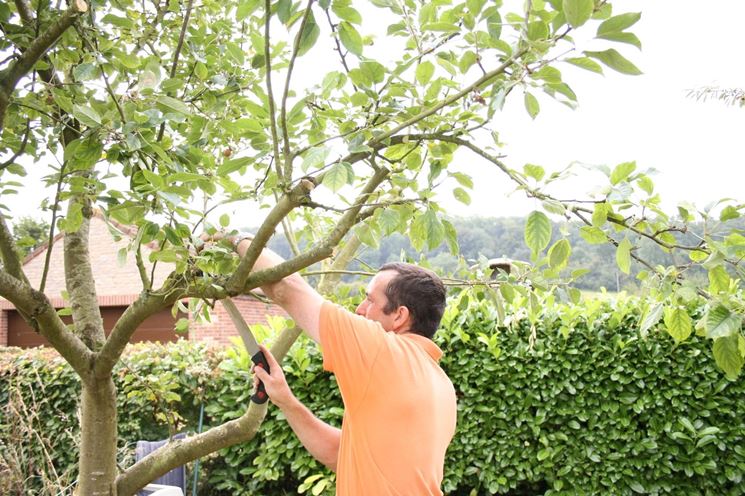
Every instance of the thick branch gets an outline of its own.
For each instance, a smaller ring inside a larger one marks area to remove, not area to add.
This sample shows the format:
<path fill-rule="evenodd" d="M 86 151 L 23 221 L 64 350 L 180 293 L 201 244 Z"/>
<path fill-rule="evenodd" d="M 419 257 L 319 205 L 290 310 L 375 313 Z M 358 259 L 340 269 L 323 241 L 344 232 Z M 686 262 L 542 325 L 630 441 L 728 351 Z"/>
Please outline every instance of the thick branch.
<path fill-rule="evenodd" d="M 90 205 L 83 205 L 83 220 L 80 226 L 76 231 L 66 233 L 64 237 L 64 263 L 66 286 L 70 299 L 74 324 L 76 333 L 91 350 L 98 350 L 104 343 L 105 335 L 95 287 L 95 280 L 90 262 L 89 243 L 89 233 L 91 210 Z M 76 203 L 72 200 L 69 205 L 71 210 Z"/>
<path fill-rule="evenodd" d="M 268 242 L 277 227 L 287 215 L 291 211 L 302 203 L 314 186 L 310 180 L 304 179 L 297 184 L 291 191 L 283 196 L 267 216 L 255 235 L 251 244 L 236 270 L 227 283 L 227 290 L 237 293 L 243 288 L 246 279 L 261 252 Z"/>
<path fill-rule="evenodd" d="M 24 273 L 22 267 L 11 232 L 6 222 L 5 216 L 0 211 L 0 251 L 5 269 L 10 275 L 28 285 L 29 282 Z"/>
<path fill-rule="evenodd" d="M 378 168 L 365 186 L 356 200 L 353 207 L 342 216 L 335 227 L 323 242 L 317 245 L 301 255 L 271 268 L 252 273 L 246 280 L 242 291 L 244 292 L 281 279 L 313 264 L 331 256 L 333 250 L 354 225 L 358 222 L 358 214 L 368 198 L 389 174 L 389 170 L 385 168 Z M 250 246 L 249 250 L 255 245 L 255 239 Z"/>
<path fill-rule="evenodd" d="M 163 291 L 157 294 L 150 292 L 143 292 L 139 298 L 128 307 L 116 323 L 97 357 L 95 368 L 95 375 L 104 375 L 109 374 L 118 360 L 134 332 L 145 319 L 174 303 L 181 295 L 179 291 L 174 290 L 169 292 Z M 164 287 L 170 287 L 171 279 L 165 282 Z"/>
<path fill-rule="evenodd" d="M 329 269 L 325 271 L 318 285 L 318 291 L 322 294 L 328 294 L 332 292 L 334 288 L 341 278 L 342 274 L 341 272 L 355 256 L 361 245 L 361 240 L 356 234 L 352 234 L 345 245 L 334 258 L 332 263 Z"/>
<path fill-rule="evenodd" d="M 90 376 L 90 366 L 92 359 L 92 353 L 78 337 L 74 335 L 68 330 L 47 298 L 44 294 L 35 290 L 28 285 L 13 277 L 4 270 L 0 270 L 0 295 L 10 301 L 32 327 L 42 334 L 73 368 L 84 381 L 88 380 Z"/>
<path fill-rule="evenodd" d="M 235 444 L 247 442 L 253 438 L 258 430 L 266 414 L 267 404 L 257 405 L 252 402 L 245 413 L 239 418 L 212 428 L 205 432 L 186 439 L 173 441 L 139 461 L 116 478 L 116 493 L 120 496 L 130 496 L 152 481 L 176 467 L 183 465 L 191 461 Z"/>
<path fill-rule="evenodd" d="M 116 481 L 118 496 L 128 496 L 158 477 L 177 467 L 196 459 L 230 446 L 250 441 L 256 434 L 266 414 L 267 409 L 266 404 L 262 405 L 250 404 L 246 412 L 239 418 L 213 428 L 203 433 L 184 440 L 179 440 L 168 444 L 140 461 L 121 474 Z M 300 328 L 288 328 L 283 331 L 270 350 L 280 364 L 289 349 L 301 333 Z"/>

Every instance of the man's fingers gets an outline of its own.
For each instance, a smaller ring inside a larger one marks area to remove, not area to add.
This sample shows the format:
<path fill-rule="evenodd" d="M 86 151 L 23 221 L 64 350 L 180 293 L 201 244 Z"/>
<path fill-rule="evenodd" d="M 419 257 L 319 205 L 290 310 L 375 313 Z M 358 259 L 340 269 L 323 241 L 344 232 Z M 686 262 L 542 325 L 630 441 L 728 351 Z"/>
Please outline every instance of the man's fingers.
<path fill-rule="evenodd" d="M 262 367 L 258 366 L 254 366 L 253 370 L 255 377 L 254 382 L 256 386 L 256 378 L 264 382 L 269 378 L 271 377 L 269 373 Z"/>
<path fill-rule="evenodd" d="M 263 352 L 266 359 L 269 365 L 270 370 L 275 368 L 279 366 L 278 363 L 275 358 L 268 349 L 264 346 L 260 344 L 259 347 L 262 352 Z"/>

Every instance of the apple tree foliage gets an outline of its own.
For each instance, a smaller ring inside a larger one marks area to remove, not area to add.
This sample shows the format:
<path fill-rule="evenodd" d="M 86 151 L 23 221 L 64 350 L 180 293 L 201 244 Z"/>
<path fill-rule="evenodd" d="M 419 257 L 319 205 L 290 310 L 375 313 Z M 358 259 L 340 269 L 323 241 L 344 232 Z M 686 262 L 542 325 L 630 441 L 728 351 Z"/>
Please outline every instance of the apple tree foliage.
<path fill-rule="evenodd" d="M 575 71 L 641 73 L 624 54 L 642 46 L 631 30 L 642 14 L 616 11 L 608 0 L 485 1 L 341 0 L 163 0 L 51 3 L 41 0 L 0 1 L 0 249 L 3 258 L 0 291 L 73 367 L 83 382 L 79 493 L 112 492 L 128 494 L 175 466 L 253 437 L 266 411 L 252 404 L 242 416 L 197 436 L 168 445 L 149 459 L 121 471 L 116 466 L 116 393 L 110 373 L 138 324 L 154 313 L 190 298 L 208 303 L 242 293 L 322 261 L 333 270 L 344 266 L 360 243 L 372 244 L 392 232 L 406 232 L 419 250 L 446 243 L 457 251 L 456 231 L 444 217 L 437 186 L 448 180 L 458 201 L 469 203 L 475 168 L 461 165 L 455 151 L 470 152 L 473 162 L 501 169 L 507 179 L 543 206 L 528 217 L 524 239 L 533 252 L 532 266 L 515 271 L 490 293 L 499 308 L 505 299 L 524 298 L 529 319 L 538 319 L 542 296 L 554 292 L 576 299 L 564 269 L 572 250 L 565 237 L 552 233 L 547 214 L 580 220 L 586 241 L 617 245 L 617 266 L 627 272 L 633 260 L 646 265 L 635 245 L 642 236 L 686 256 L 677 267 L 646 267 L 649 296 L 642 332 L 660 324 L 679 342 L 695 330 L 711 336 L 716 362 L 730 375 L 737 375 L 743 362 L 741 278 L 745 238 L 726 224 L 740 215 L 744 205 L 727 199 L 717 211 L 682 206 L 675 218 L 661 211 L 650 175 L 628 162 L 607 170 L 608 182 L 595 198 L 571 200 L 552 197 L 545 188 L 571 171 L 547 172 L 541 166 L 506 164 L 498 151 L 499 116 L 507 99 L 519 99 L 534 119 L 549 97 L 572 107 L 578 99 L 568 83 Z M 88 224 L 96 208 L 110 221 L 135 227 L 136 233 L 122 258 L 138 265 L 143 291 L 106 337 L 98 311 L 94 281 L 87 241 Z M 74 327 L 66 327 L 43 293 L 44 283 L 28 282 L 13 242 L 9 204 L 36 201 L 55 231 L 65 233 L 66 280 Z M 248 253 L 238 261 L 229 246 L 219 244 L 199 250 L 199 233 L 233 225 L 260 225 Z M 251 271 L 257 256 L 275 231 L 284 233 L 293 248 L 293 256 L 273 270 Z M 698 322 L 689 320 L 681 308 L 700 296 L 708 299 L 710 309 Z M 153 283 L 151 264 L 171 264 L 174 270 L 162 285 Z M 300 332 L 290 328 L 279 337 L 274 349 L 281 357 Z M 681 235 L 692 220 L 703 220 L 705 230 L 689 243 Z M 685 275 L 694 265 L 705 268 L 709 285 L 694 284 Z M 32 187 L 38 176 L 52 191 L 48 199 Z M 148 258 L 140 248 L 145 245 L 157 247 Z"/>

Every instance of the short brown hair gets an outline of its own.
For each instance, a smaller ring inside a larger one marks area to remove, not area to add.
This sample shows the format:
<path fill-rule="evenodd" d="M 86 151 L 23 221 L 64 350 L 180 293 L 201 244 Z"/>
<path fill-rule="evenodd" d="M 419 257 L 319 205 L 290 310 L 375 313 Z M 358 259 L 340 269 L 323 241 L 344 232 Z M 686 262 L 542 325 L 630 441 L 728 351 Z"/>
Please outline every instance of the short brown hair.
<path fill-rule="evenodd" d="M 444 314 L 446 299 L 446 291 L 444 285 L 440 279 L 434 272 L 414 265 L 398 262 L 384 264 L 378 271 L 393 271 L 398 274 L 388 283 L 385 292 L 388 301 L 383 310 L 388 315 L 402 305 L 407 307 L 411 316 L 411 332 L 424 336 L 431 339 L 434 335 Z"/>

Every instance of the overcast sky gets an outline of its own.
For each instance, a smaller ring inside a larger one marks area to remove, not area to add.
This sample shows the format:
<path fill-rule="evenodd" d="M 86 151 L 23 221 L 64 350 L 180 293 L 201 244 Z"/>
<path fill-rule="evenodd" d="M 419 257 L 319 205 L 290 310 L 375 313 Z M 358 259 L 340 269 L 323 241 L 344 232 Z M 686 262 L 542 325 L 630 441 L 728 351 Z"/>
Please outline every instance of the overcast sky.
<path fill-rule="evenodd" d="M 653 179 L 666 207 L 671 209 L 681 201 L 692 201 L 699 205 L 727 196 L 745 201 L 745 107 L 728 106 L 718 101 L 700 102 L 686 96 L 689 89 L 714 85 L 726 88 L 745 88 L 745 72 L 742 21 L 745 17 L 745 3 L 741 0 L 709 0 L 705 2 L 688 0 L 625 0 L 614 2 L 614 13 L 642 12 L 642 19 L 631 29 L 642 41 L 642 52 L 632 46 L 613 44 L 645 73 L 639 76 L 625 76 L 606 68 L 603 76 L 580 70 L 562 69 L 565 79 L 578 95 L 580 106 L 574 111 L 547 98 L 540 99 L 542 111 L 534 121 L 525 113 L 521 97 L 511 99 L 500 118 L 506 124 L 498 126 L 509 166 L 520 168 L 525 163 L 539 164 L 550 170 L 559 170 L 573 161 L 613 166 L 622 162 L 635 160 L 639 169 L 655 168 L 659 172 Z M 537 206 L 519 193 L 507 196 L 513 188 L 502 173 L 475 160 L 466 166 L 479 178 L 470 207 L 448 201 L 449 213 L 461 215 L 523 215 Z M 575 198 L 590 188 L 588 181 L 574 181 L 568 190 Z"/>
<path fill-rule="evenodd" d="M 642 12 L 641 21 L 631 29 L 642 41 L 642 52 L 629 45 L 612 44 L 645 73 L 639 76 L 624 76 L 607 68 L 602 76 L 563 64 L 564 79 L 579 97 L 580 107 L 574 111 L 539 94 L 541 113 L 532 121 L 525 111 L 520 89 L 511 96 L 503 112 L 495 116 L 494 128 L 500 132 L 508 166 L 519 168 L 526 163 L 540 164 L 550 171 L 561 169 L 573 161 L 611 166 L 635 159 L 639 169 L 654 168 L 660 172 L 652 179 L 670 211 L 680 201 L 693 201 L 700 205 L 727 196 L 745 200 L 742 190 L 745 184 L 745 109 L 715 101 L 700 102 L 688 97 L 687 90 L 712 85 L 728 88 L 745 88 L 745 69 L 741 24 L 745 16 L 745 1 L 739 0 L 616 0 L 614 13 Z M 467 171 L 474 176 L 476 185 L 470 207 L 457 203 L 446 190 L 441 195 L 448 212 L 454 215 L 510 216 L 524 214 L 537 207 L 535 201 L 526 199 L 522 193 L 509 194 L 514 187 L 501 172 L 467 152 L 457 155 L 455 169 Z M 36 205 L 22 201 L 29 195 L 3 198 L 12 208 L 13 214 L 39 216 Z M 590 185 L 604 180 L 602 176 L 576 179 L 567 186 L 567 194 L 577 199 L 590 189 Z M 602 42 L 591 49 L 606 49 L 610 43 Z"/>

